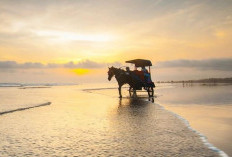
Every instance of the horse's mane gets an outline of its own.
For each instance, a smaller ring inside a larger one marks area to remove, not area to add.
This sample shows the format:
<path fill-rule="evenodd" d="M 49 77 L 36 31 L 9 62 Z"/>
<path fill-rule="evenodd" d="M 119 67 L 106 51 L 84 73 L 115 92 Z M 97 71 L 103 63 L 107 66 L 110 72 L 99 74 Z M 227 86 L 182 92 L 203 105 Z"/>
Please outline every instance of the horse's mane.
<path fill-rule="evenodd" d="M 117 71 L 118 72 L 124 72 L 126 71 L 120 68 L 116 68 L 112 66 L 111 68 Z"/>

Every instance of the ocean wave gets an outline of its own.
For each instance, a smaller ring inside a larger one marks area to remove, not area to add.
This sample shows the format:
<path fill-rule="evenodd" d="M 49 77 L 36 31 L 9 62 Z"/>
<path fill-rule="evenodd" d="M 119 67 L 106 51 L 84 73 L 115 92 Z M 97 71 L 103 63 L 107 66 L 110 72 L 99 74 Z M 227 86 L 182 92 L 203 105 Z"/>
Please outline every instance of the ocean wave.
<path fill-rule="evenodd" d="M 51 86 L 33 86 L 31 87 L 21 87 L 18 89 L 28 89 L 33 88 L 31 89 L 36 88 L 51 88 Z"/>
<path fill-rule="evenodd" d="M 22 87 L 22 85 L 17 83 L 0 83 L 0 87 Z"/>
<path fill-rule="evenodd" d="M 34 106 L 27 107 L 21 108 L 19 108 L 11 110 L 0 112 L 0 115 L 11 113 L 19 111 L 21 111 L 25 110 L 39 107 L 46 106 L 51 104 L 51 102 L 46 102 L 46 103 L 34 105 Z"/>

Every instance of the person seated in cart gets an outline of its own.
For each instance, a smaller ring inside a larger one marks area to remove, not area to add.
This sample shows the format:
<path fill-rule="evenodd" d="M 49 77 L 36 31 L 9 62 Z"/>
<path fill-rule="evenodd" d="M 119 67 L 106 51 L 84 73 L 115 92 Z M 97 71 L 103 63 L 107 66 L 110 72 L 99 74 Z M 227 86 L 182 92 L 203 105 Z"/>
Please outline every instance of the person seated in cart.
<path fill-rule="evenodd" d="M 133 71 L 136 76 L 143 82 L 144 82 L 144 72 L 142 71 L 137 70 L 137 67 L 136 70 Z"/>
<path fill-rule="evenodd" d="M 150 74 L 146 68 L 145 67 L 144 65 L 142 68 L 142 71 L 144 75 L 144 79 L 146 83 L 151 83 L 151 79 Z"/>
<path fill-rule="evenodd" d="M 126 67 L 126 74 L 129 75 L 130 75 L 131 71 L 129 67 Z"/>
<path fill-rule="evenodd" d="M 130 63 L 134 64 L 136 69 L 133 71 L 134 75 L 135 76 L 140 79 L 140 81 L 146 84 L 147 82 L 148 84 L 152 83 L 150 73 L 150 66 L 152 66 L 152 64 L 150 60 L 139 59 L 136 59 L 132 60 L 126 61 L 126 63 Z M 142 68 L 140 72 L 139 70 L 138 72 L 137 67 L 141 67 Z M 149 73 L 148 70 L 144 67 L 149 66 Z"/>
<path fill-rule="evenodd" d="M 143 73 L 148 73 L 148 70 L 144 67 L 146 66 L 143 66 L 141 71 L 145 72 Z"/>

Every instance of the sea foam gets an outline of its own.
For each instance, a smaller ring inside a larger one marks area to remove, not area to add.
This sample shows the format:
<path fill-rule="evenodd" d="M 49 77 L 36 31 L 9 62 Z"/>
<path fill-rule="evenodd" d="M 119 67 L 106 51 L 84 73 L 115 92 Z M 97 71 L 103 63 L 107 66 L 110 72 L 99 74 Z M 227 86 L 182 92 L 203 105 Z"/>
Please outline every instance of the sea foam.
<path fill-rule="evenodd" d="M 208 142 L 207 137 L 203 135 L 203 134 L 196 130 L 191 127 L 189 122 L 187 121 L 189 120 L 187 120 L 181 116 L 169 110 L 165 109 L 165 107 L 159 104 L 155 103 L 157 105 L 158 105 L 165 110 L 169 112 L 175 116 L 179 119 L 183 121 L 184 123 L 188 128 L 189 129 L 193 132 L 197 134 L 205 145 L 210 149 L 216 152 L 222 157 L 229 157 L 225 152 L 216 147 L 212 144 Z"/>
<path fill-rule="evenodd" d="M 33 106 L 21 108 L 19 108 L 11 110 L 0 112 L 0 115 L 6 114 L 14 112 L 21 111 L 34 108 L 39 107 L 46 106 L 51 104 L 51 102 L 45 102 L 47 103 L 38 104 Z"/>

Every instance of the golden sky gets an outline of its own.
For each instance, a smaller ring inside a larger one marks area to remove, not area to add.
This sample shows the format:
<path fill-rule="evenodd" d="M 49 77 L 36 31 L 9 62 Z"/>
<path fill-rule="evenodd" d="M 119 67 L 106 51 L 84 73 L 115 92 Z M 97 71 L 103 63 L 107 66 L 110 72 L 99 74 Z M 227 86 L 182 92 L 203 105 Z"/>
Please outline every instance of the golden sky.
<path fill-rule="evenodd" d="M 165 69 L 157 69 L 159 79 L 181 79 L 181 77 L 171 77 L 179 75 L 177 70 L 167 66 L 166 62 L 184 61 L 209 62 L 215 68 L 215 64 L 228 66 L 228 62 L 230 63 L 232 56 L 232 1 L 228 0 L 154 0 L 99 0 L 95 1 L 91 0 L 48 0 L 44 1 L 32 0 L 0 0 L 0 66 L 1 70 L 0 75 L 5 76 L 12 81 L 16 78 L 24 80 L 20 73 L 16 74 L 17 71 L 23 71 L 30 75 L 33 68 L 27 68 L 24 64 L 29 62 L 32 64 L 36 63 L 44 65 L 51 64 L 65 64 L 72 63 L 77 66 L 82 65 L 78 70 L 57 68 L 50 70 L 61 75 L 67 75 L 67 71 L 71 71 L 75 74 L 88 74 L 90 69 L 95 69 L 95 74 L 100 73 L 97 69 L 103 69 L 109 65 L 115 65 L 117 61 L 123 64 L 125 60 L 140 58 L 150 59 L 154 65 L 166 65 Z M 231 75 L 231 70 L 219 70 L 219 68 L 207 70 L 207 75 L 201 75 L 206 73 L 199 68 L 194 68 L 195 72 L 200 74 L 192 78 Z M 9 61 L 14 62 L 19 68 L 10 68 L 7 66 Z M 41 69 L 34 67 L 38 73 L 43 73 L 48 70 Z M 91 67 L 91 64 L 96 64 L 100 66 L 96 68 Z M 213 70 L 217 70 L 217 75 L 211 75 Z"/>

